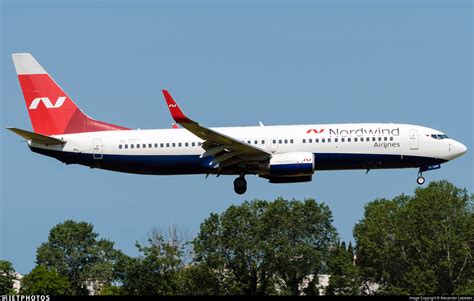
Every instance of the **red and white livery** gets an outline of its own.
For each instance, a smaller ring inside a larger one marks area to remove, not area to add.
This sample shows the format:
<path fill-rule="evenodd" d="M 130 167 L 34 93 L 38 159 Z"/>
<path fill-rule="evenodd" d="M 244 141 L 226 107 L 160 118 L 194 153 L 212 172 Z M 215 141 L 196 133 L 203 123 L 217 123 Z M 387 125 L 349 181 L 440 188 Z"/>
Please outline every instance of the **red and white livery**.
<path fill-rule="evenodd" d="M 236 193 L 243 194 L 247 189 L 245 175 L 252 174 L 267 179 L 272 183 L 310 182 L 315 171 L 324 170 L 410 168 L 418 168 L 418 184 L 424 184 L 423 171 L 441 168 L 441 164 L 465 154 L 467 147 L 437 130 L 417 125 L 384 123 L 282 125 L 208 128 L 186 116 L 167 90 L 162 90 L 173 120 L 183 128 L 173 125 L 172 129 L 136 130 L 92 119 L 83 112 L 29 53 L 17 53 L 12 56 L 33 128 L 33 132 L 15 128 L 7 128 L 25 138 L 31 151 L 55 158 L 67 164 L 79 164 L 91 167 L 129 173 L 157 175 L 194 174 L 237 175 L 233 186 Z"/>

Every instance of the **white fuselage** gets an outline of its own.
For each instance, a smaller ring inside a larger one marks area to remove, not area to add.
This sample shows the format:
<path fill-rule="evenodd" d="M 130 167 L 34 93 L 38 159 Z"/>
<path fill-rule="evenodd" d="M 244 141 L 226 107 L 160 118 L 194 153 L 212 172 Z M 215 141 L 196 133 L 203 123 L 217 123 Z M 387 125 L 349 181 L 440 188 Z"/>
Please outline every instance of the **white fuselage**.
<path fill-rule="evenodd" d="M 459 156 L 466 151 L 466 147 L 460 143 L 447 137 L 440 131 L 421 126 L 402 124 L 386 124 L 380 123 L 364 124 L 322 124 L 275 126 L 256 126 L 211 128 L 215 131 L 237 139 L 256 147 L 263 149 L 273 154 L 296 152 L 306 152 L 315 154 L 315 170 L 346 169 L 397 168 L 427 166 L 443 163 Z M 158 130 L 138 130 L 108 131 L 58 135 L 52 136 L 67 141 L 63 146 L 49 146 L 30 144 L 33 150 L 56 158 L 67 163 L 77 163 L 100 168 L 133 173 L 156 174 L 219 173 L 219 171 L 202 168 L 202 161 L 206 158 L 199 158 L 205 151 L 200 145 L 203 141 L 186 129 L 160 129 Z M 223 173 L 235 173 L 229 171 Z"/>

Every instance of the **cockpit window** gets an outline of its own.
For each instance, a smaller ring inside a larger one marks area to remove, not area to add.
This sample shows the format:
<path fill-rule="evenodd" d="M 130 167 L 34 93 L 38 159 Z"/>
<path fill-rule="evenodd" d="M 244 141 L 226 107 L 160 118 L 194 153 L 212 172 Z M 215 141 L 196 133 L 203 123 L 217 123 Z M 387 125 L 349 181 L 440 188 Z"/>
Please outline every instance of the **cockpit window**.
<path fill-rule="evenodd" d="M 440 140 L 445 139 L 449 138 L 448 137 L 447 135 L 443 134 L 431 134 L 431 137 L 434 139 Z"/>

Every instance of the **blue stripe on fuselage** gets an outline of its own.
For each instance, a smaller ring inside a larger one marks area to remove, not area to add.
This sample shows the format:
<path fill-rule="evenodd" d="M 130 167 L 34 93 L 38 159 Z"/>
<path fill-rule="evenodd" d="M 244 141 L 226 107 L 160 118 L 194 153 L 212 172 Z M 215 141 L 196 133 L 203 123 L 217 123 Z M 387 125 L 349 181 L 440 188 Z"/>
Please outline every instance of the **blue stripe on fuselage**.
<path fill-rule="evenodd" d="M 41 154 L 55 158 L 67 164 L 79 164 L 92 167 L 122 172 L 144 174 L 166 175 L 181 174 L 195 174 L 208 173 L 211 171 L 206 168 L 211 157 L 202 158 L 198 155 L 119 155 L 103 154 L 102 159 L 94 159 L 92 154 L 67 152 L 50 150 L 40 148 L 30 147 L 32 151 Z M 360 154 L 338 153 L 315 153 L 315 170 L 369 169 L 388 168 L 404 168 L 426 166 L 445 163 L 446 160 L 427 157 L 378 154 Z M 234 173 L 238 174 L 238 170 Z"/>

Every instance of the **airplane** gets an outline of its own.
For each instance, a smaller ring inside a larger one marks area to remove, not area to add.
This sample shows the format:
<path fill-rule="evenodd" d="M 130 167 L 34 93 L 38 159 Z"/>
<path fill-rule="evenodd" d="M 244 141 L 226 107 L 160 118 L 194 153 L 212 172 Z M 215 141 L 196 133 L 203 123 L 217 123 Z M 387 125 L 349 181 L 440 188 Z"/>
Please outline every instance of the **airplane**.
<path fill-rule="evenodd" d="M 417 183 L 421 185 L 425 182 L 423 172 L 440 168 L 441 164 L 463 155 L 468 150 L 463 144 L 448 137 L 445 133 L 428 127 L 406 124 L 382 123 L 320 124 L 264 126 L 260 121 L 260 126 L 228 127 L 206 127 L 186 116 L 168 91 L 162 91 L 173 120 L 182 127 L 174 126 L 168 129 L 133 129 L 96 120 L 86 115 L 60 87 L 30 53 L 16 53 L 12 56 L 33 129 L 29 131 L 12 127 L 6 128 L 27 140 L 28 146 L 33 152 L 58 159 L 66 164 L 78 164 L 111 171 L 150 175 L 176 175 L 185 174 L 222 175 L 236 175 L 234 190 L 237 194 L 244 194 L 247 190 L 246 175 L 257 175 L 273 183 L 286 183 L 309 182 L 316 171 L 330 170 L 375 169 L 418 168 Z"/>

